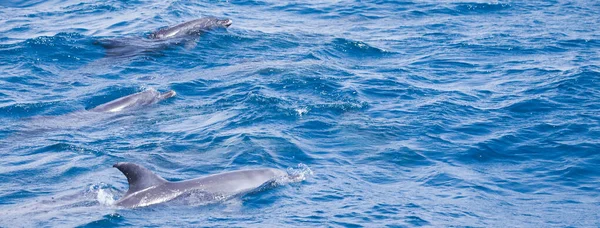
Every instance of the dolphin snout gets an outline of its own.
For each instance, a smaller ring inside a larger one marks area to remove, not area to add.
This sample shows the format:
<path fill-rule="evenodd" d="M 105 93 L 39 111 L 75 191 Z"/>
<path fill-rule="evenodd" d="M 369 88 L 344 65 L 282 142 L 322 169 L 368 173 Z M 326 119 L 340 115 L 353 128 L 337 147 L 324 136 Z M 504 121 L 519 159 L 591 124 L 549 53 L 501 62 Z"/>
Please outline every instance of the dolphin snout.
<path fill-rule="evenodd" d="M 226 27 L 228 27 L 234 22 L 230 19 L 226 19 L 224 20 L 223 20 L 222 24 Z"/>
<path fill-rule="evenodd" d="M 160 95 L 161 97 L 161 99 L 165 99 L 173 97 L 177 94 L 176 93 L 174 90 L 170 90 L 170 91 L 164 93 Z"/>

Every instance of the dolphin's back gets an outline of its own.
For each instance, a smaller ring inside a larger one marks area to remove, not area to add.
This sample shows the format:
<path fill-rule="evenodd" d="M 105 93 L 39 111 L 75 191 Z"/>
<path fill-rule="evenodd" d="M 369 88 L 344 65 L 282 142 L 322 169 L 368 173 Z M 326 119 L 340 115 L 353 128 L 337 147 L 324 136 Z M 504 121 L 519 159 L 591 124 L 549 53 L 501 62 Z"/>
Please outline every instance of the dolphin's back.
<path fill-rule="evenodd" d="M 221 20 L 217 18 L 213 17 L 206 17 L 190 21 L 171 27 L 160 30 L 151 34 L 149 38 L 158 39 L 163 39 L 179 37 L 190 35 L 198 34 L 215 28 L 222 27 L 226 27 L 230 25 L 230 20 Z"/>
<path fill-rule="evenodd" d="M 197 189 L 211 194 L 234 195 L 245 193 L 258 188 L 268 182 L 273 181 L 280 177 L 287 175 L 285 172 L 275 169 L 266 168 L 264 169 L 259 169 L 235 171 L 212 175 L 181 182 L 173 182 L 169 183 L 175 188 L 180 189 Z"/>
<path fill-rule="evenodd" d="M 174 91 L 170 91 L 161 95 L 157 90 L 153 89 L 149 89 L 144 91 L 126 96 L 95 107 L 90 111 L 99 112 L 116 112 L 124 110 L 141 106 L 153 104 L 159 101 L 176 95 Z"/>

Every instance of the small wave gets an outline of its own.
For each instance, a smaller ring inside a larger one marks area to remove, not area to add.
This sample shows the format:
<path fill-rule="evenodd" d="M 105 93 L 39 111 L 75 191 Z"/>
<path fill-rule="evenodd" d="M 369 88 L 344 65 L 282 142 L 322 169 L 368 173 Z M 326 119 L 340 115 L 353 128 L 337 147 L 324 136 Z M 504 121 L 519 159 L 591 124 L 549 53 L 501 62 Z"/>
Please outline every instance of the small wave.
<path fill-rule="evenodd" d="M 277 5 L 272 7 L 272 10 L 293 12 L 296 13 L 304 15 L 313 14 L 324 14 L 328 12 L 327 10 L 317 8 L 312 5 L 313 4 L 301 3 L 292 2 L 290 3 L 284 2 L 283 1 L 281 5 Z"/>
<path fill-rule="evenodd" d="M 495 163 L 493 162 L 499 163 L 503 162 L 508 163 L 515 163 L 521 161 L 525 159 L 524 157 L 513 153 L 502 147 L 502 142 L 510 140 L 516 138 L 512 135 L 508 135 L 499 138 L 484 142 L 478 144 L 465 151 L 463 155 L 459 156 L 458 161 L 466 163 L 487 163 L 485 162 Z"/>
<path fill-rule="evenodd" d="M 386 163 L 399 166 L 406 167 L 411 167 L 426 166 L 434 164 L 430 159 L 419 152 L 408 148 L 400 148 L 391 150 L 390 149 L 375 153 L 371 156 L 362 159 L 362 162 L 367 163 L 383 164 Z"/>
<path fill-rule="evenodd" d="M 28 117 L 36 115 L 48 110 L 55 106 L 59 102 L 40 102 L 36 103 L 18 103 L 0 107 L 0 111 L 1 115 L 8 117 L 19 118 Z"/>
<path fill-rule="evenodd" d="M 0 6 L 2 6 L 14 8 L 22 8 L 31 7 L 39 4 L 43 2 L 47 2 L 44 0 L 6 0 L 4 1 L 0 1 Z"/>
<path fill-rule="evenodd" d="M 318 113 L 331 112 L 338 113 L 342 113 L 361 110 L 365 109 L 369 107 L 369 104 L 366 102 L 360 102 L 356 101 L 358 102 L 346 102 L 332 103 L 318 104 L 308 105 L 309 110 L 313 110 Z"/>
<path fill-rule="evenodd" d="M 323 112 L 328 112 L 341 113 L 365 109 L 369 106 L 367 102 L 360 101 L 349 97 L 348 93 L 354 96 L 353 92 L 340 92 L 339 90 L 331 94 L 325 91 L 336 91 L 333 89 L 325 88 L 319 95 L 327 95 L 326 100 L 332 100 L 330 101 L 311 101 L 312 99 L 302 99 L 282 97 L 273 97 L 261 92 L 251 92 L 247 97 L 246 101 L 250 105 L 260 107 L 260 111 L 251 111 L 242 115 L 245 116 L 249 116 L 253 121 L 259 118 L 263 118 L 267 115 L 274 117 L 280 117 L 284 118 L 295 117 L 301 117 L 306 115 L 315 111 L 318 113 Z M 303 87 L 293 87 L 300 89 L 304 90 Z M 312 91 L 312 85 L 309 91 Z"/>
<path fill-rule="evenodd" d="M 453 8 L 457 11 L 461 13 L 472 14 L 486 14 L 499 12 L 510 9 L 513 5 L 509 4 L 494 2 L 496 3 L 474 3 L 458 4 Z"/>
<path fill-rule="evenodd" d="M 68 14 L 67 15 L 76 13 L 77 14 L 81 14 L 85 15 L 94 14 L 105 13 L 110 12 L 117 11 L 121 8 L 114 7 L 119 4 L 113 4 L 117 2 L 111 2 L 111 4 L 102 3 L 98 4 L 88 3 L 81 2 L 81 3 L 74 5 L 67 6 L 63 8 L 64 12 L 61 13 L 66 14 Z M 116 1 L 119 2 L 121 1 Z"/>
<path fill-rule="evenodd" d="M 597 39 L 569 39 L 567 40 L 563 40 L 558 42 L 558 45 L 565 48 L 565 49 L 576 48 L 598 48 L 600 45 L 600 41 Z"/>
<path fill-rule="evenodd" d="M 82 224 L 82 225 L 78 227 L 114 227 L 119 226 L 121 221 L 125 220 L 125 218 L 119 214 L 117 213 L 111 213 L 106 215 L 105 215 L 100 219 L 93 221 L 90 222 L 86 224 Z"/>
<path fill-rule="evenodd" d="M 505 108 L 512 112 L 530 114 L 530 113 L 539 112 L 551 112 L 549 111 L 557 110 L 561 108 L 561 105 L 558 104 L 547 100 L 545 99 L 527 99 L 520 101 L 511 105 Z"/>
<path fill-rule="evenodd" d="M 335 56 L 341 56 L 355 58 L 370 58 L 383 57 L 386 55 L 393 54 L 393 53 L 380 48 L 378 48 L 361 41 L 355 41 L 347 39 L 341 38 L 336 38 L 328 45 L 331 49 L 325 51 L 330 52 Z"/>
<path fill-rule="evenodd" d="M 474 68 L 478 67 L 478 65 L 463 61 L 457 60 L 445 59 L 447 60 L 439 59 L 434 59 L 436 60 L 417 61 L 412 63 L 411 65 L 427 65 L 431 68 L 436 69 L 446 69 L 450 68 L 454 69 L 459 68 Z"/>
<path fill-rule="evenodd" d="M 53 36 L 42 36 L 35 38 L 29 39 L 12 48 L 11 52 L 18 51 L 24 56 L 22 61 L 31 62 L 54 63 L 60 63 L 68 65 L 80 65 L 77 63 L 91 60 L 101 56 L 102 53 L 99 48 L 90 48 L 89 44 L 92 44 L 92 38 L 84 36 L 79 33 L 72 33 L 60 32 Z"/>
<path fill-rule="evenodd" d="M 85 38 L 84 36 L 78 33 L 70 33 L 62 32 L 52 36 L 41 36 L 36 38 L 30 39 L 25 42 L 27 44 L 31 46 L 29 47 L 51 47 L 58 46 L 61 44 L 69 43 L 73 43 L 75 41 Z"/>
<path fill-rule="evenodd" d="M 56 143 L 51 145 L 45 146 L 39 149 L 35 150 L 34 150 L 32 154 L 40 154 L 52 152 L 61 152 L 66 151 L 77 150 L 78 147 L 75 145 L 67 143 L 61 143 L 63 142 L 59 143 Z"/>

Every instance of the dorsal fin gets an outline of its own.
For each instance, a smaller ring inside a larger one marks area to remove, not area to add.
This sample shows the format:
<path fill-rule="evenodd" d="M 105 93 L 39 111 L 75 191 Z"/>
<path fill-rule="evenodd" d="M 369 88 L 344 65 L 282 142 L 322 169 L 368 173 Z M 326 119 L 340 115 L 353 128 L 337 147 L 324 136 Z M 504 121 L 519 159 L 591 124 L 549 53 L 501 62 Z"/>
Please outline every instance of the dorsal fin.
<path fill-rule="evenodd" d="M 161 177 L 155 174 L 151 171 L 137 164 L 124 162 L 120 162 L 113 165 L 113 166 L 121 171 L 127 178 L 129 185 L 129 189 L 125 195 L 125 196 L 150 187 L 155 186 L 166 183 L 167 181 Z"/>

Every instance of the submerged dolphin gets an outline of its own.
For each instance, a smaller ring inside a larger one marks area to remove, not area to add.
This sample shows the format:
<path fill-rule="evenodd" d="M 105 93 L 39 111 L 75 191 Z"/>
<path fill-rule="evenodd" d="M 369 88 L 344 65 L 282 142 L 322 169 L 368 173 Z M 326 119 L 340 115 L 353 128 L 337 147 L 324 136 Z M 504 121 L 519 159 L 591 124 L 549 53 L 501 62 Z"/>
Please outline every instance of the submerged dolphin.
<path fill-rule="evenodd" d="M 195 47 L 197 43 L 197 39 L 202 33 L 219 28 L 227 28 L 232 24 L 232 20 L 228 19 L 219 19 L 215 17 L 206 17 L 186 22 L 175 26 L 164 28 L 150 34 L 146 39 L 134 37 L 102 40 L 95 42 L 106 48 L 106 56 L 132 56 L 143 53 L 151 53 L 163 50 L 175 44 L 184 44 L 186 49 L 191 49 Z"/>
<path fill-rule="evenodd" d="M 139 107 L 153 104 L 165 99 L 175 96 L 176 92 L 172 90 L 161 94 L 161 93 L 151 87 L 150 89 L 123 97 L 109 102 L 98 106 L 90 110 L 94 112 L 116 112 Z"/>
<path fill-rule="evenodd" d="M 129 185 L 129 190 L 113 205 L 130 208 L 146 206 L 164 202 L 174 199 L 183 194 L 193 191 L 199 191 L 206 194 L 216 196 L 231 196 L 246 193 L 256 189 L 279 178 L 286 177 L 287 173 L 281 170 L 268 168 L 248 170 L 235 171 L 211 175 L 190 180 L 185 181 L 173 182 L 168 181 L 155 174 L 149 170 L 137 164 L 120 162 L 112 166 L 121 171 L 127 178 Z"/>

